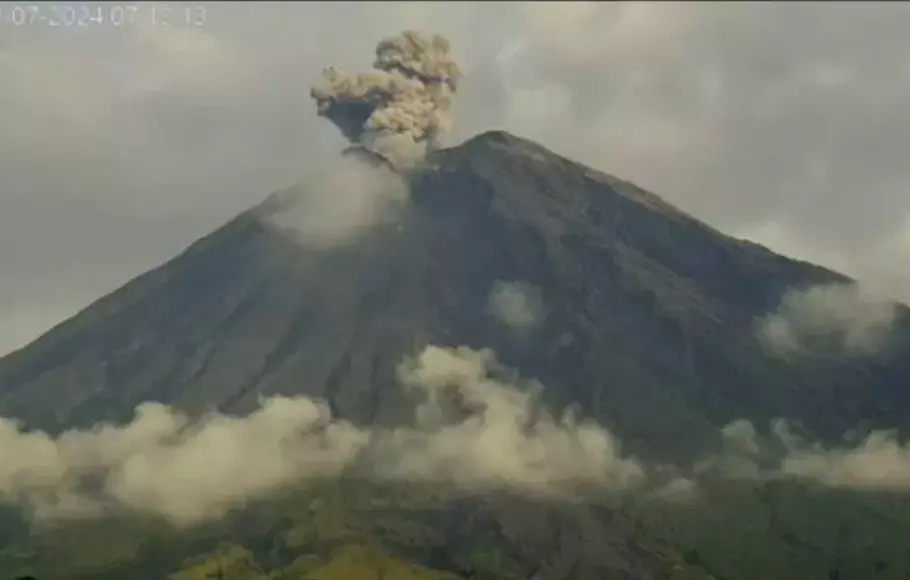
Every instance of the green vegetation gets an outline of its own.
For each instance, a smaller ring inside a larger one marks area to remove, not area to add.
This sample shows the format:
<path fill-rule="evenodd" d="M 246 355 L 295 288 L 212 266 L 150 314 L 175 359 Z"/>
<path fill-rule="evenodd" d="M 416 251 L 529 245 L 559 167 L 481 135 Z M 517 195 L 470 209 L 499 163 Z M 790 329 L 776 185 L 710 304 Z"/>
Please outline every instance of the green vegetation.
<path fill-rule="evenodd" d="M 265 579 L 265 574 L 256 562 L 252 553 L 245 549 L 237 546 L 226 546 L 211 554 L 196 558 L 183 566 L 180 571 L 170 576 L 170 580 L 206 580 L 212 578 L 218 578 L 224 580 L 250 580 Z"/>
<path fill-rule="evenodd" d="M 27 528 L 7 516 L 4 527 L 6 542 L 0 546 L 0 569 L 12 575 L 32 574 L 43 580 L 205 580 L 331 580 L 335 579 L 394 580 L 525 580 L 537 573 L 546 578 L 671 578 L 675 580 L 829 580 L 906 580 L 910 571 L 910 495 L 844 492 L 786 482 L 767 484 L 726 481 L 704 482 L 700 496 L 669 502 L 644 496 L 608 499 L 596 504 L 549 503 L 512 497 L 446 498 L 431 488 L 382 488 L 349 481 L 323 483 L 253 503 L 218 520 L 179 530 L 157 520 L 133 516 L 77 521 Z"/>

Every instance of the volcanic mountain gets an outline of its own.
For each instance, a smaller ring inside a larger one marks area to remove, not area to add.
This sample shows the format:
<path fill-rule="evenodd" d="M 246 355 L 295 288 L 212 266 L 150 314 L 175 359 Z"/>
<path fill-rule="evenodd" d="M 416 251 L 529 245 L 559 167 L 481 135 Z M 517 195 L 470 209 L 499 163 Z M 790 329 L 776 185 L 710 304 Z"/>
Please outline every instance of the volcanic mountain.
<path fill-rule="evenodd" d="M 821 438 L 832 439 L 859 425 L 900 427 L 910 407 L 910 360 L 903 346 L 873 358 L 786 360 L 770 355 L 756 337 L 755 320 L 774 309 L 787 289 L 848 280 L 838 273 L 776 254 L 759 245 L 729 237 L 631 184 L 573 162 L 532 142 L 495 130 L 430 155 L 422 167 L 407 174 L 410 200 L 394 221 L 378 224 L 350 243 L 315 248 L 302 243 L 270 219 L 295 197 L 295 188 L 275 195 L 198 241 L 171 261 L 142 275 L 0 361 L 0 414 L 52 432 L 105 420 L 127 420 L 138 403 L 155 399 L 194 412 L 215 408 L 226 411 L 248 411 L 262 395 L 299 393 L 326 398 L 335 414 L 358 423 L 390 423 L 406 419 L 409 412 L 394 373 L 402 358 L 428 344 L 492 348 L 502 362 L 546 384 L 545 400 L 554 407 L 577 404 L 582 413 L 612 428 L 635 453 L 682 456 L 712 444 L 718 427 L 741 417 L 759 422 L 786 416 Z M 500 289 L 523 289 L 537 308 L 532 319 L 517 325 L 495 315 L 495 294 Z"/>

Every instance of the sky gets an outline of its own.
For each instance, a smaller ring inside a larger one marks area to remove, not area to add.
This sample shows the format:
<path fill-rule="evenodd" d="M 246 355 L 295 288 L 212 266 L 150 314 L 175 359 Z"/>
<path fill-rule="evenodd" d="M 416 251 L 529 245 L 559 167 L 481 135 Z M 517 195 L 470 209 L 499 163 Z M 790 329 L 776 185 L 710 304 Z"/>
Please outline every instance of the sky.
<path fill-rule="evenodd" d="M 140 273 L 167 261 L 196 239 L 338 153 L 345 143 L 329 122 L 316 116 L 309 89 L 327 63 L 352 72 L 369 70 L 376 41 L 411 27 L 447 35 L 466 75 L 456 97 L 451 145 L 486 129 L 505 129 L 645 188 L 728 233 L 756 240 L 777 251 L 843 270 L 900 297 L 910 298 L 910 194 L 910 164 L 903 158 L 910 149 L 910 36 L 910 3 L 418 3 L 139 3 L 129 22 L 112 23 L 112 4 L 100 4 L 102 19 L 83 26 L 59 25 L 63 3 L 43 5 L 48 18 L 17 24 L 12 3 L 0 2 L 0 251 L 0 353 L 15 349 Z"/>

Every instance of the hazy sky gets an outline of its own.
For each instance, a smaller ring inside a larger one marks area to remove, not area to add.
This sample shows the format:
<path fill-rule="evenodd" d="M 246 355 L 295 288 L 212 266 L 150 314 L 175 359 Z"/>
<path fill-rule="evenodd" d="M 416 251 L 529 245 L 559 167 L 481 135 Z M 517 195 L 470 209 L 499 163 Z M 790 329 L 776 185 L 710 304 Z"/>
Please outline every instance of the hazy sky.
<path fill-rule="evenodd" d="M 153 21 L 152 4 L 142 2 L 132 24 L 113 25 L 109 5 L 103 7 L 105 21 L 84 26 L 51 26 L 62 14 L 17 26 L 11 18 L 13 4 L 0 2 L 0 185 L 0 352 L 15 348 L 137 274 L 168 259 L 196 239 L 340 149 L 344 142 L 329 123 L 315 116 L 308 88 L 326 63 L 355 72 L 369 68 L 376 40 L 413 26 L 447 35 L 467 74 L 456 101 L 454 142 L 487 128 L 504 128 L 640 185 L 730 233 L 751 237 L 777 249 L 907 289 L 906 265 L 910 252 L 910 164 L 905 160 L 910 142 L 910 3 L 840 3 L 670 4 L 609 3 L 206 4 L 206 23 L 198 28 L 180 24 L 184 4 L 171 2 L 170 25 Z"/>

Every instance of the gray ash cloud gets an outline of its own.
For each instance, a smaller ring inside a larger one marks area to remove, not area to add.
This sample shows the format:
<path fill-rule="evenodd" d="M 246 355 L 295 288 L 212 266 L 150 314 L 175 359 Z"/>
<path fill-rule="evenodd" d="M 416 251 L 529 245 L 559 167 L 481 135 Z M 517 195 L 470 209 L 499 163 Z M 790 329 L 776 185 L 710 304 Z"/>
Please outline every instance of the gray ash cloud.
<path fill-rule="evenodd" d="M 450 53 L 449 42 L 441 36 L 406 30 L 397 36 L 380 41 L 377 46 L 373 72 L 350 75 L 331 67 L 325 67 L 320 83 L 312 87 L 311 96 L 316 101 L 318 114 L 332 121 L 349 141 L 384 156 L 397 166 L 407 165 L 423 157 L 428 150 L 437 146 L 440 135 L 449 129 L 451 122 L 449 112 L 462 72 Z"/>

